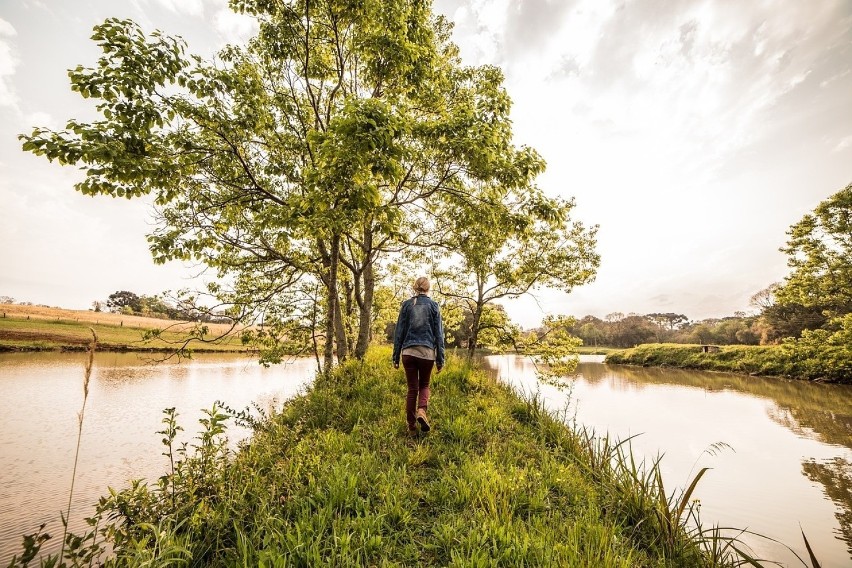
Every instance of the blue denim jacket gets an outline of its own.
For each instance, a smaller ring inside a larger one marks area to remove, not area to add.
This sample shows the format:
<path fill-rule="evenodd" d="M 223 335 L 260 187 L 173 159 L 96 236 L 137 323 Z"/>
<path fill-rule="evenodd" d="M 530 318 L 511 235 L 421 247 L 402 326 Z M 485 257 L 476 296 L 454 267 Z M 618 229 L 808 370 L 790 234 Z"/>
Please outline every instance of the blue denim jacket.
<path fill-rule="evenodd" d="M 419 345 L 428 347 L 436 350 L 436 367 L 443 367 L 445 361 L 444 346 L 444 334 L 439 305 L 426 295 L 419 295 L 403 302 L 396 325 L 394 337 L 393 363 L 398 366 L 400 359 L 401 351 L 408 347 Z"/>

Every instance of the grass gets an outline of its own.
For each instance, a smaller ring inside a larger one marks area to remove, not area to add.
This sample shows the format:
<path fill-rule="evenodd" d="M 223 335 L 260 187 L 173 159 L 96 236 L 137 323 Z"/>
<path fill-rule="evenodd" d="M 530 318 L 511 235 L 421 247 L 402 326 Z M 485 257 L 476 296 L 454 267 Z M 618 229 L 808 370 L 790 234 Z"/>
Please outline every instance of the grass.
<path fill-rule="evenodd" d="M 757 346 L 734 345 L 720 346 L 717 352 L 703 353 L 700 345 L 668 344 L 644 344 L 633 348 L 607 354 L 606 363 L 651 366 L 665 366 L 716 371 L 724 371 L 763 376 L 771 376 L 852 384 L 852 359 L 841 350 L 835 349 L 830 353 L 838 355 L 833 358 L 822 358 L 787 345 Z M 828 354 L 830 348 L 826 346 L 824 350 Z"/>
<path fill-rule="evenodd" d="M 192 336 L 194 323 L 115 314 L 76 311 L 23 306 L 10 306 L 16 311 L 6 310 L 9 305 L 0 305 L 0 311 L 6 315 L 0 318 L 0 351 L 85 350 L 91 338 L 90 328 L 95 330 L 99 338 L 99 351 L 169 351 L 175 349 Z M 190 342 L 189 347 L 195 352 L 212 351 L 246 351 L 238 336 L 229 336 L 219 342 L 209 343 Z M 161 336 L 145 340 L 145 333 L 153 329 L 162 329 L 173 326 L 169 331 L 163 331 Z M 220 324 L 208 326 L 210 336 L 224 331 L 229 327 Z"/>
<path fill-rule="evenodd" d="M 152 485 L 141 482 L 102 498 L 90 525 L 99 529 L 72 543 L 69 559 L 79 550 L 91 556 L 93 548 L 113 550 L 109 565 L 258 566 L 579 566 L 614 567 L 735 566 L 741 559 L 720 532 L 696 529 L 690 491 L 665 492 L 657 463 L 637 465 L 628 444 L 569 429 L 562 420 L 545 411 L 538 397 L 521 398 L 507 387 L 454 359 L 433 379 L 432 432 L 415 439 L 407 438 L 404 413 L 405 380 L 389 365 L 390 349 L 374 348 L 363 362 L 353 361 L 318 379 L 306 393 L 288 402 L 279 413 L 254 419 L 255 436 L 234 456 L 223 440 L 228 415 L 218 406 L 207 411 L 194 448 L 172 448 L 177 417 L 167 408 L 162 434 L 170 471 Z"/>
<path fill-rule="evenodd" d="M 610 353 L 616 352 L 622 349 L 614 347 L 598 346 L 592 346 L 584 345 L 578 347 L 577 350 L 579 354 L 594 355 L 607 355 Z"/>

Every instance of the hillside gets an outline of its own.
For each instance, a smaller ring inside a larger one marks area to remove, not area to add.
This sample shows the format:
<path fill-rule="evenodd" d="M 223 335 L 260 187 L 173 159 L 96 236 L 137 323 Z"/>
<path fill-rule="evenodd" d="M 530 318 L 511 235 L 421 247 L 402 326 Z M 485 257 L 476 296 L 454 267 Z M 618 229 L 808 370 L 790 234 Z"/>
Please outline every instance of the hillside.
<path fill-rule="evenodd" d="M 192 330 L 201 324 L 131 315 L 12 304 L 0 304 L 0 351 L 83 350 L 92 339 L 90 328 L 94 329 L 98 337 L 100 351 L 167 351 L 176 349 L 190 338 Z M 238 333 L 222 340 L 212 341 L 193 341 L 187 345 L 195 351 L 247 351 L 246 347 L 241 344 Z M 204 324 L 208 331 L 204 339 L 212 339 L 229 331 L 231 326 L 223 324 Z M 168 329 L 158 338 L 145 340 L 144 336 L 147 331 Z"/>

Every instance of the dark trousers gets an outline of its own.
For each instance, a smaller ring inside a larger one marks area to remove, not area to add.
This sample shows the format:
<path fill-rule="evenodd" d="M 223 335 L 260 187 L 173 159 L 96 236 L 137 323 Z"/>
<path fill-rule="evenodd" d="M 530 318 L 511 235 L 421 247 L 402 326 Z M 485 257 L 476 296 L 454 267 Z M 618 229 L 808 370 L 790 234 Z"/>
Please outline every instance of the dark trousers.
<path fill-rule="evenodd" d="M 416 428 L 416 419 L 415 414 L 418 407 L 423 408 L 427 407 L 430 394 L 430 389 L 429 385 L 434 361 L 409 355 L 402 355 L 402 362 L 406 377 L 408 388 L 406 400 L 406 416 L 409 428 Z"/>

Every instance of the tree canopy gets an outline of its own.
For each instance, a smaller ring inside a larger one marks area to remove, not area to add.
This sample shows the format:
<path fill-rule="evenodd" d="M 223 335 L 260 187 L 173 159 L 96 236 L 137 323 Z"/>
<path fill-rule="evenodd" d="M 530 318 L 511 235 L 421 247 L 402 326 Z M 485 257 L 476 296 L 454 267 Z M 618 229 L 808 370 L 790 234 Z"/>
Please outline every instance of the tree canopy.
<path fill-rule="evenodd" d="M 581 223 L 572 219 L 573 201 L 547 197 L 534 185 L 518 188 L 488 188 L 473 206 L 465 203 L 449 203 L 436 215 L 442 220 L 440 244 L 446 252 L 435 271 L 441 293 L 456 300 L 463 308 L 470 325 L 468 348 L 471 355 L 477 347 L 480 330 L 495 326 L 494 322 L 483 322 L 485 307 L 500 299 L 516 298 L 538 288 L 546 286 L 567 291 L 593 279 L 600 259 L 594 249 L 596 227 L 588 229 Z"/>
<path fill-rule="evenodd" d="M 113 312 L 120 312 L 126 308 L 129 308 L 133 312 L 137 312 L 141 311 L 142 305 L 140 296 L 130 291 L 117 291 L 111 294 L 110 294 L 106 302 L 106 306 Z"/>
<path fill-rule="evenodd" d="M 87 123 L 72 118 L 61 132 L 38 127 L 22 137 L 24 149 L 82 169 L 87 176 L 75 187 L 84 194 L 123 197 L 154 196 L 160 223 L 148 239 L 156 262 L 178 259 L 199 261 L 214 270 L 219 279 L 209 290 L 237 319 L 264 323 L 263 341 L 302 334 L 315 350 L 322 346 L 325 368 L 353 353 L 363 357 L 371 332 L 376 263 L 389 252 L 430 245 L 434 235 L 419 230 L 442 202 L 471 207 L 478 198 L 470 187 L 497 187 L 504 193 L 529 187 L 544 164 L 533 149 L 513 145 L 508 99 L 500 70 L 492 66 L 464 67 L 450 38 L 451 23 L 431 12 L 430 2 L 407 0 L 312 0 L 286 2 L 231 0 L 231 8 L 257 18 L 260 32 L 245 46 L 227 46 L 210 62 L 188 53 L 184 40 L 156 31 L 146 35 L 134 21 L 110 19 L 95 27 L 92 38 L 104 52 L 95 66 L 70 70 L 71 89 L 94 101 L 101 118 Z"/>
<path fill-rule="evenodd" d="M 797 305 L 822 311 L 826 319 L 840 316 L 852 312 L 852 183 L 821 203 L 788 230 L 789 240 L 781 250 L 788 255 L 788 266 L 793 270 L 775 292 L 778 303 L 786 306 Z"/>

